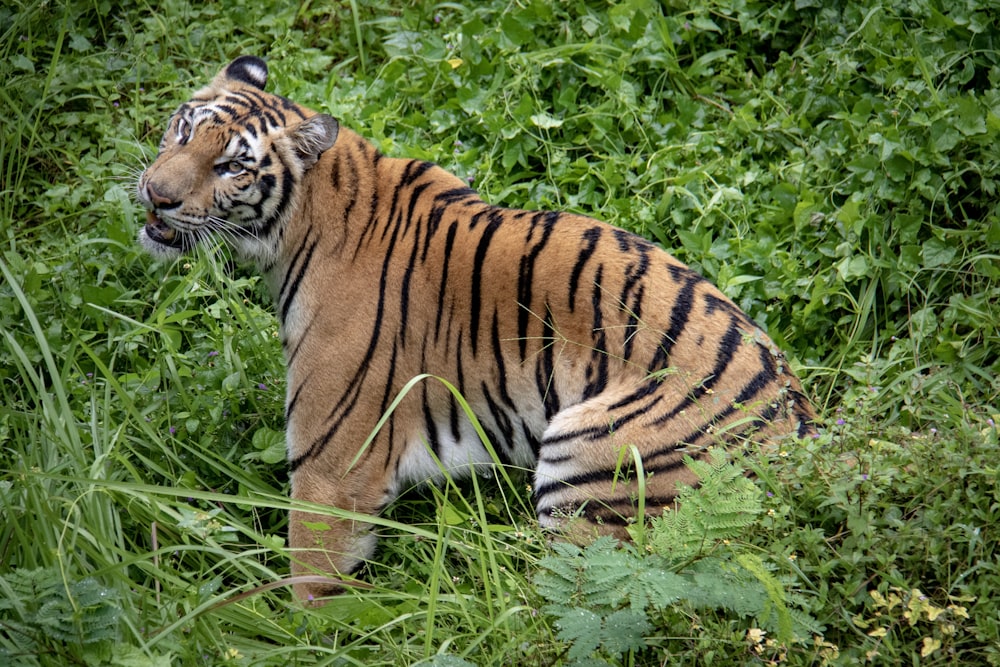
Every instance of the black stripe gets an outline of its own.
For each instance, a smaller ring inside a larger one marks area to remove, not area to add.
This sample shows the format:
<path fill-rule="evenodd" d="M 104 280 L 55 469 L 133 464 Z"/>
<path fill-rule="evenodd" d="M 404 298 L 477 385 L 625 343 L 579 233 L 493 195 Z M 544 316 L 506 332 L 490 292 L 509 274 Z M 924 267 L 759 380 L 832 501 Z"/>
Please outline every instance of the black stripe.
<path fill-rule="evenodd" d="M 478 198 L 476 191 L 467 187 L 461 187 L 438 193 L 435 197 L 435 204 L 440 202 L 448 206 L 466 199 L 473 198 Z"/>
<path fill-rule="evenodd" d="M 534 493 L 539 511 L 544 511 L 545 508 L 540 507 L 542 500 L 547 496 L 568 488 L 576 488 L 584 485 L 599 484 L 607 485 L 616 480 L 629 480 L 636 474 L 627 466 L 623 465 L 608 469 L 594 469 L 562 479 L 551 479 L 540 485 L 536 484 Z M 681 468 L 685 465 L 682 459 L 659 466 L 647 466 L 645 457 L 643 459 L 643 471 L 646 476 L 661 475 Z"/>
<path fill-rule="evenodd" d="M 421 254 L 420 260 L 422 264 L 426 264 L 432 243 L 438 231 L 447 208 L 443 206 L 433 205 L 430 211 L 426 222 L 423 248 Z M 438 198 L 435 197 L 435 203 Z"/>
<path fill-rule="evenodd" d="M 411 160 L 404 171 L 401 181 L 401 186 L 407 186 L 413 183 L 422 175 L 435 166 L 433 162 L 423 161 Z"/>
<path fill-rule="evenodd" d="M 438 433 L 438 427 L 430 408 L 428 400 L 428 384 L 425 380 L 423 383 L 423 403 L 422 407 L 426 433 L 428 442 L 436 458 L 441 461 L 442 452 L 440 439 Z"/>
<path fill-rule="evenodd" d="M 494 423 L 500 432 L 501 439 L 497 440 L 495 434 L 489 438 L 502 464 L 509 465 L 511 461 L 509 453 L 511 449 L 510 444 L 513 439 L 513 426 L 510 416 L 501 407 L 493 397 L 486 383 L 482 381 L 481 388 L 482 394 Z"/>
<path fill-rule="evenodd" d="M 729 327 L 719 344 L 715 364 L 713 368 L 692 391 L 687 394 L 677 406 L 667 413 L 654 420 L 651 425 L 659 425 L 671 420 L 683 410 L 690 406 L 715 385 L 724 373 L 736 352 L 742 339 L 742 331 L 735 318 L 731 318 Z"/>
<path fill-rule="evenodd" d="M 623 253 L 628 253 L 632 248 L 632 242 L 635 237 L 630 233 L 619 228 L 615 228 L 611 231 L 618 244 L 619 251 Z"/>
<path fill-rule="evenodd" d="M 462 334 L 460 329 L 457 337 L 458 343 L 456 346 L 455 369 L 456 387 L 460 395 L 463 397 L 467 396 L 465 384 L 465 373 L 463 355 L 463 345 L 461 344 Z"/>
<path fill-rule="evenodd" d="M 746 384 L 732 404 L 728 406 L 674 444 L 648 453 L 644 458 L 644 463 L 652 464 L 655 460 L 673 453 L 680 448 L 693 445 L 703 438 L 710 436 L 709 429 L 726 419 L 737 410 L 737 406 L 749 400 L 759 392 L 761 388 L 767 384 L 769 375 L 773 380 L 773 372 L 765 368 Z M 756 417 L 752 420 L 747 428 L 735 433 L 727 433 L 726 440 L 732 442 L 746 436 L 753 431 L 767 424 L 778 413 L 778 407 L 770 404 Z"/>
<path fill-rule="evenodd" d="M 280 315 L 280 320 L 283 324 L 287 317 L 290 307 L 294 300 L 300 287 L 302 281 L 309 267 L 314 252 L 318 244 L 318 239 L 315 239 L 310 245 L 295 277 L 292 283 L 288 286 L 288 290 L 284 300 L 281 304 Z M 287 284 L 287 274 L 285 285 L 281 286 L 283 291 Z M 308 238 L 308 234 L 304 241 Z M 290 264 L 289 270 L 292 268 Z"/>
<path fill-rule="evenodd" d="M 611 426 L 610 425 L 588 427 L 573 431 L 567 431 L 559 434 L 551 435 L 544 437 L 542 441 L 542 447 L 552 444 L 559 444 L 571 440 L 585 437 L 592 440 L 609 434 Z"/>
<path fill-rule="evenodd" d="M 741 404 L 746 403 L 754 398 L 772 382 L 777 378 L 776 370 L 773 358 L 766 346 L 758 344 L 758 348 L 761 367 L 761 370 L 745 385 L 734 399 L 734 403 Z"/>
<path fill-rule="evenodd" d="M 375 229 L 381 221 L 378 215 L 378 208 L 380 201 L 380 194 L 382 189 L 376 181 L 375 185 L 372 189 L 372 195 L 369 210 L 369 215 L 364 232 L 359 239 L 358 246 L 355 251 L 355 256 L 357 256 L 365 236 L 371 231 L 373 234 Z M 372 171 L 373 177 L 377 182 L 378 177 L 378 164 L 381 159 L 381 154 L 376 152 L 372 164 Z M 356 165 L 352 155 L 348 154 L 350 160 L 349 169 L 351 174 L 356 173 Z"/>
<path fill-rule="evenodd" d="M 439 339 L 441 331 L 441 324 L 444 317 L 444 307 L 445 295 L 447 292 L 449 271 L 452 252 L 457 232 L 458 225 L 458 221 L 453 221 L 449 227 L 446 237 L 445 246 L 442 261 L 442 274 L 437 296 L 438 300 L 434 340 L 436 344 Z"/>
<path fill-rule="evenodd" d="M 457 399 L 453 393 L 449 391 L 449 399 L 450 405 L 449 420 L 452 434 L 455 441 L 459 443 L 461 439 L 460 420 L 460 407 Z"/>
<path fill-rule="evenodd" d="M 715 295 L 710 293 L 704 295 L 705 305 L 705 314 L 709 316 L 720 310 L 740 321 L 745 327 L 752 330 L 758 328 L 756 324 L 742 311 L 726 298 L 720 295 Z"/>
<path fill-rule="evenodd" d="M 299 117 L 299 118 L 304 119 L 305 115 L 297 104 L 284 97 L 276 95 L 272 95 L 271 98 L 279 103 L 283 109 L 291 112 Z"/>
<path fill-rule="evenodd" d="M 666 495 L 647 495 L 644 499 L 647 513 L 652 510 L 655 514 L 660 514 L 659 510 L 673 504 L 679 493 L 669 493 Z M 601 502 L 613 508 L 614 507 L 631 507 L 633 511 L 637 508 L 638 502 L 634 499 L 630 497 L 618 499 L 606 499 Z"/>
<path fill-rule="evenodd" d="M 542 334 L 543 346 L 536 369 L 536 384 L 542 393 L 544 413 L 547 422 L 562 408 L 555 381 L 555 329 L 548 304 L 546 304 L 546 316 L 543 322 L 543 330 Z"/>
<path fill-rule="evenodd" d="M 537 436 L 530 430 L 528 424 L 524 421 L 522 421 L 522 432 L 532 452 L 535 461 L 538 461 L 541 448 L 541 443 Z"/>
<path fill-rule="evenodd" d="M 502 221 L 502 213 L 496 209 L 491 209 L 489 216 L 489 220 L 477 246 L 474 260 L 470 291 L 470 339 L 473 356 L 477 355 L 478 347 L 478 339 L 482 302 L 482 282 L 483 264 L 493 236 Z"/>
<path fill-rule="evenodd" d="M 212 111 L 216 113 L 220 112 L 228 116 L 227 121 L 233 121 L 240 115 L 238 110 L 229 104 L 217 104 L 212 106 Z M 249 123 L 245 123 L 245 125 L 249 125 Z"/>
<path fill-rule="evenodd" d="M 638 337 L 638 324 L 641 319 L 642 311 L 642 303 L 644 294 L 645 286 L 640 286 L 633 298 L 632 303 L 627 306 L 628 315 L 624 333 L 625 337 L 624 339 L 623 356 L 626 361 L 631 360 L 632 353 L 636 338 Z"/>
<path fill-rule="evenodd" d="M 269 173 L 262 176 L 258 179 L 259 188 L 262 199 L 262 201 L 270 199 L 273 191 L 277 184 L 277 177 L 273 174 Z M 242 190 L 248 189 L 252 184 L 252 182 L 247 184 Z"/>
<path fill-rule="evenodd" d="M 338 151 L 333 151 L 332 155 L 330 171 L 331 185 L 334 190 L 339 190 L 341 185 L 340 179 L 341 177 L 340 173 L 341 161 L 343 153 Z"/>
<path fill-rule="evenodd" d="M 656 396 L 652 401 L 628 413 L 617 416 L 609 420 L 608 426 L 603 430 L 599 430 L 589 435 L 587 439 L 593 441 L 608 437 L 613 433 L 638 417 L 646 414 L 656 406 L 663 400 L 663 396 Z"/>
<path fill-rule="evenodd" d="M 575 311 L 575 300 L 580 278 L 585 266 L 594 253 L 602 232 L 601 228 L 596 226 L 590 228 L 583 232 L 582 238 L 588 242 L 584 247 L 580 249 L 576 262 L 571 273 L 569 284 L 569 292 L 568 296 L 570 313 Z"/>
<path fill-rule="evenodd" d="M 670 315 L 670 327 L 664 334 L 649 367 L 650 373 L 668 366 L 669 357 L 674 345 L 686 326 L 694 303 L 694 294 L 695 286 L 702 280 L 700 276 L 681 267 L 668 265 L 668 270 L 676 282 L 684 281 L 684 285 L 677 294 Z"/>
<path fill-rule="evenodd" d="M 597 395 L 606 389 L 608 377 L 608 355 L 606 347 L 606 332 L 604 328 L 602 308 L 601 304 L 603 291 L 602 285 L 603 265 L 599 265 L 595 276 L 591 302 L 593 315 L 593 326 L 594 346 L 591 352 L 591 359 L 586 370 L 586 379 L 587 383 L 583 395 L 585 400 Z"/>
<path fill-rule="evenodd" d="M 528 321 L 531 315 L 534 281 L 534 269 L 536 261 L 550 238 L 556 222 L 560 216 L 558 212 L 543 212 L 535 214 L 532 218 L 525 243 L 530 242 L 538 226 L 542 224 L 542 234 L 540 238 L 526 255 L 522 255 L 519 268 L 518 289 L 518 330 L 520 358 L 523 363 L 526 357 Z"/>
<path fill-rule="evenodd" d="M 539 485 L 536 481 L 535 490 L 536 501 L 540 503 L 547 496 L 567 488 L 572 488 L 594 483 L 607 484 L 616 479 L 620 479 L 627 471 L 623 468 L 616 467 L 611 469 L 594 469 L 562 479 L 550 479 Z"/>
<path fill-rule="evenodd" d="M 304 253 L 312 235 L 312 229 L 308 228 L 305 235 L 302 239 L 286 268 L 285 274 L 282 280 L 281 286 L 278 293 L 278 303 L 280 304 L 285 298 L 286 292 L 290 285 L 292 272 L 296 267 L 301 256 Z"/>
<path fill-rule="evenodd" d="M 304 388 L 310 380 L 313 372 L 309 372 L 296 388 L 286 405 L 285 416 L 286 423 L 289 421 L 293 413 L 298 400 Z"/>
<path fill-rule="evenodd" d="M 644 398 L 654 393 L 660 384 L 659 379 L 653 378 L 648 380 L 637 388 L 630 394 L 616 402 L 608 407 L 609 411 L 619 409 Z"/>
<path fill-rule="evenodd" d="M 384 220 L 377 216 L 377 200 L 373 201 L 368 223 L 364 231 L 360 236 L 355 254 L 356 255 L 364 243 L 374 237 L 379 222 L 385 223 L 381 231 L 381 240 L 385 240 L 390 231 L 394 226 L 393 220 L 396 220 L 396 226 L 402 213 L 397 213 L 400 196 L 404 185 L 403 181 L 407 179 L 409 174 L 416 161 L 408 161 L 400 180 L 392 189 L 392 197 L 389 207 L 389 211 Z M 388 188 L 389 184 L 378 183 L 378 172 L 374 172 L 376 182 L 373 189 L 376 194 Z M 365 150 L 362 145 L 361 150 Z M 352 169 L 356 166 L 352 164 Z"/>
<path fill-rule="evenodd" d="M 273 227 L 282 217 L 291 200 L 293 191 L 298 187 L 298 183 L 294 180 L 290 168 L 279 158 L 281 169 L 281 175 L 279 187 L 280 191 L 280 199 L 272 215 L 266 219 L 260 219 L 255 226 L 259 237 L 267 237 L 270 233 Z M 258 203 L 257 208 L 261 211 L 266 202 L 265 199 Z"/>
<path fill-rule="evenodd" d="M 411 192 L 406 213 L 404 231 L 404 235 L 409 232 L 410 227 L 414 224 L 419 224 L 419 215 L 416 223 L 414 221 L 414 214 L 416 210 L 420 196 L 430 185 L 430 183 L 424 183 L 414 187 Z"/>
<path fill-rule="evenodd" d="M 506 365 L 505 361 L 499 333 L 499 320 L 498 311 L 495 307 L 494 311 L 491 329 L 491 345 L 493 349 L 495 367 L 496 369 L 496 385 L 500 394 L 500 398 L 507 407 L 516 409 L 514 402 L 508 391 Z"/>
<path fill-rule="evenodd" d="M 418 253 L 420 229 L 418 227 L 415 232 L 417 236 L 411 245 L 412 249 L 403 276 L 400 291 L 400 317 L 399 336 L 400 344 L 405 347 L 406 333 L 409 328 L 409 321 L 410 291 L 412 278 L 415 268 Z"/>
<path fill-rule="evenodd" d="M 650 264 L 648 248 L 639 246 L 635 249 L 639 252 L 639 262 L 630 264 L 626 269 L 625 281 L 619 297 L 619 302 L 628 314 L 625 332 L 623 355 L 626 360 L 630 359 L 641 315 L 644 286 L 639 283 L 648 272 Z M 629 294 L 633 295 L 630 302 Z"/>

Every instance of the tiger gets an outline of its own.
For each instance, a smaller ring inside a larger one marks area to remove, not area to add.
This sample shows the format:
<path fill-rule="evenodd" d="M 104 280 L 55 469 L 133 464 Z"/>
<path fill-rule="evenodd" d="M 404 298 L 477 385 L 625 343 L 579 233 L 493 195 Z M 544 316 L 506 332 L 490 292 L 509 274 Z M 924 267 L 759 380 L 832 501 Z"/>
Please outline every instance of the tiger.
<path fill-rule="evenodd" d="M 329 116 L 267 92 L 268 64 L 257 56 L 241 55 L 171 115 L 157 155 L 137 180 L 138 199 L 147 212 L 138 240 L 148 253 L 170 260 L 211 242 L 258 270 L 273 299 L 287 371 L 285 415 L 288 466 L 292 499 L 345 510 L 340 519 L 303 508 L 290 511 L 288 540 L 294 595 L 312 602 L 338 593 L 374 555 L 376 542 L 370 522 L 406 489 L 498 465 L 532 470 L 532 499 L 541 531 L 627 537 L 641 507 L 654 514 L 671 508 L 682 484 L 698 483 L 684 457 L 706 458 L 710 447 L 738 448 L 806 437 L 816 431 L 814 409 L 785 357 L 759 326 L 708 280 L 644 237 L 577 213 L 502 208 L 485 202 L 467 182 L 428 161 L 389 157 Z"/>

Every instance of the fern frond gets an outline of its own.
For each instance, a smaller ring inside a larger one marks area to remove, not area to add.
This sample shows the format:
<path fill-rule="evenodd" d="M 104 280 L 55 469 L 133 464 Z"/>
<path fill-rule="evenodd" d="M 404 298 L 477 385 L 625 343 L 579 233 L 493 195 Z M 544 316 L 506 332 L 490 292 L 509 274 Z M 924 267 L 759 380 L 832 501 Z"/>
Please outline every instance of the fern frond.
<path fill-rule="evenodd" d="M 711 449 L 707 460 L 696 460 L 685 456 L 685 463 L 699 478 L 698 488 L 684 486 L 679 489 L 678 506 L 673 510 L 653 519 L 649 543 L 654 552 L 678 564 L 685 562 L 705 552 L 720 541 L 735 539 L 748 527 L 754 523 L 762 511 L 762 494 L 755 484 L 745 477 L 743 469 L 738 465 L 730 462 L 725 450 Z"/>
<path fill-rule="evenodd" d="M 31 570 L 15 570 L 0 578 L 0 587 L 7 595 L 0 607 L 0 632 L 3 638 L 19 646 L 26 645 L 36 647 L 52 641 L 77 643 L 83 645 L 111 644 L 117 638 L 121 611 L 117 604 L 117 597 L 113 590 L 101 586 L 95 579 L 84 579 L 66 586 L 61 572 L 54 568 L 40 568 Z"/>

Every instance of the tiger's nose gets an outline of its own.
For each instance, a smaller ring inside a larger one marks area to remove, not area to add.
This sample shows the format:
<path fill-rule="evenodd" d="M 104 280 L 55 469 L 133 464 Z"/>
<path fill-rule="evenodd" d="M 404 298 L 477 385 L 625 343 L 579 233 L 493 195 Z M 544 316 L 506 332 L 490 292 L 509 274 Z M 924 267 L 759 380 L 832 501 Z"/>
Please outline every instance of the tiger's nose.
<path fill-rule="evenodd" d="M 176 203 L 169 197 L 165 196 L 158 192 L 152 183 L 148 183 L 146 187 L 149 199 L 155 206 L 168 207 Z"/>

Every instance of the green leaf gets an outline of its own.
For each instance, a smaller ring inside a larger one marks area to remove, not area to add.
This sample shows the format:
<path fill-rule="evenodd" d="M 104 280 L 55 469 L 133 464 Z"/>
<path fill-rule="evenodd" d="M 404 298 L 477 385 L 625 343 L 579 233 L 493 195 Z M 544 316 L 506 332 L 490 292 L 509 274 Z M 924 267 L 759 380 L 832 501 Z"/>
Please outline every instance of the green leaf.
<path fill-rule="evenodd" d="M 252 440 L 253 447 L 260 452 L 259 457 L 264 463 L 273 464 L 279 463 L 285 460 L 287 453 L 285 434 L 283 431 L 278 431 L 265 427 L 260 427 L 254 434 Z"/>
<path fill-rule="evenodd" d="M 904 245 L 899 248 L 899 268 L 903 270 L 912 271 L 920 268 L 923 262 L 922 246 L 916 245 Z"/>
<path fill-rule="evenodd" d="M 228 393 L 234 393 L 239 387 L 241 382 L 242 374 L 238 371 L 227 375 L 222 382 L 222 390 Z"/>
<path fill-rule="evenodd" d="M 957 113 L 954 117 L 954 126 L 963 134 L 968 136 L 986 133 L 986 111 L 983 107 L 974 97 L 968 96 L 963 96 L 957 100 Z"/>
<path fill-rule="evenodd" d="M 11 58 L 10 63 L 17 69 L 31 73 L 35 72 L 34 63 L 24 55 L 19 53 L 16 53 L 9 57 Z"/>
<path fill-rule="evenodd" d="M 863 255 L 857 255 L 852 257 L 846 257 L 836 265 L 838 274 L 841 280 L 845 282 L 849 282 L 867 275 L 869 268 L 868 259 Z"/>
<path fill-rule="evenodd" d="M 613 613 L 606 617 L 601 635 L 602 639 L 602 647 L 611 654 L 619 656 L 629 651 L 637 651 L 646 647 L 645 635 L 653 629 L 644 612 L 631 609 L 625 609 Z"/>
<path fill-rule="evenodd" d="M 537 127 L 544 129 L 552 129 L 560 127 L 563 125 L 563 121 L 546 113 L 542 112 L 530 116 L 531 122 Z"/>
<path fill-rule="evenodd" d="M 518 17 L 516 13 L 511 12 L 505 14 L 501 20 L 500 26 L 503 36 L 514 46 L 520 46 L 528 42 L 532 39 L 533 35 L 532 31 L 524 25 Z"/>
<path fill-rule="evenodd" d="M 842 205 L 835 214 L 836 218 L 849 227 L 853 226 L 860 218 L 860 202 L 852 198 Z"/>
<path fill-rule="evenodd" d="M 942 266 L 950 264 L 958 252 L 958 248 L 945 242 L 937 237 L 932 237 L 923 243 L 922 252 L 923 262 L 925 267 L 930 268 Z"/>
<path fill-rule="evenodd" d="M 562 641 L 571 642 L 571 647 L 567 655 L 569 659 L 581 659 L 589 656 L 600 646 L 603 634 L 602 619 L 596 612 L 577 607 L 565 610 L 557 616 L 556 625 L 559 629 L 557 636 Z"/>
<path fill-rule="evenodd" d="M 69 45 L 72 50 L 79 52 L 84 52 L 93 48 L 91 43 L 87 38 L 82 35 L 76 33 L 71 35 L 69 42 Z"/>

